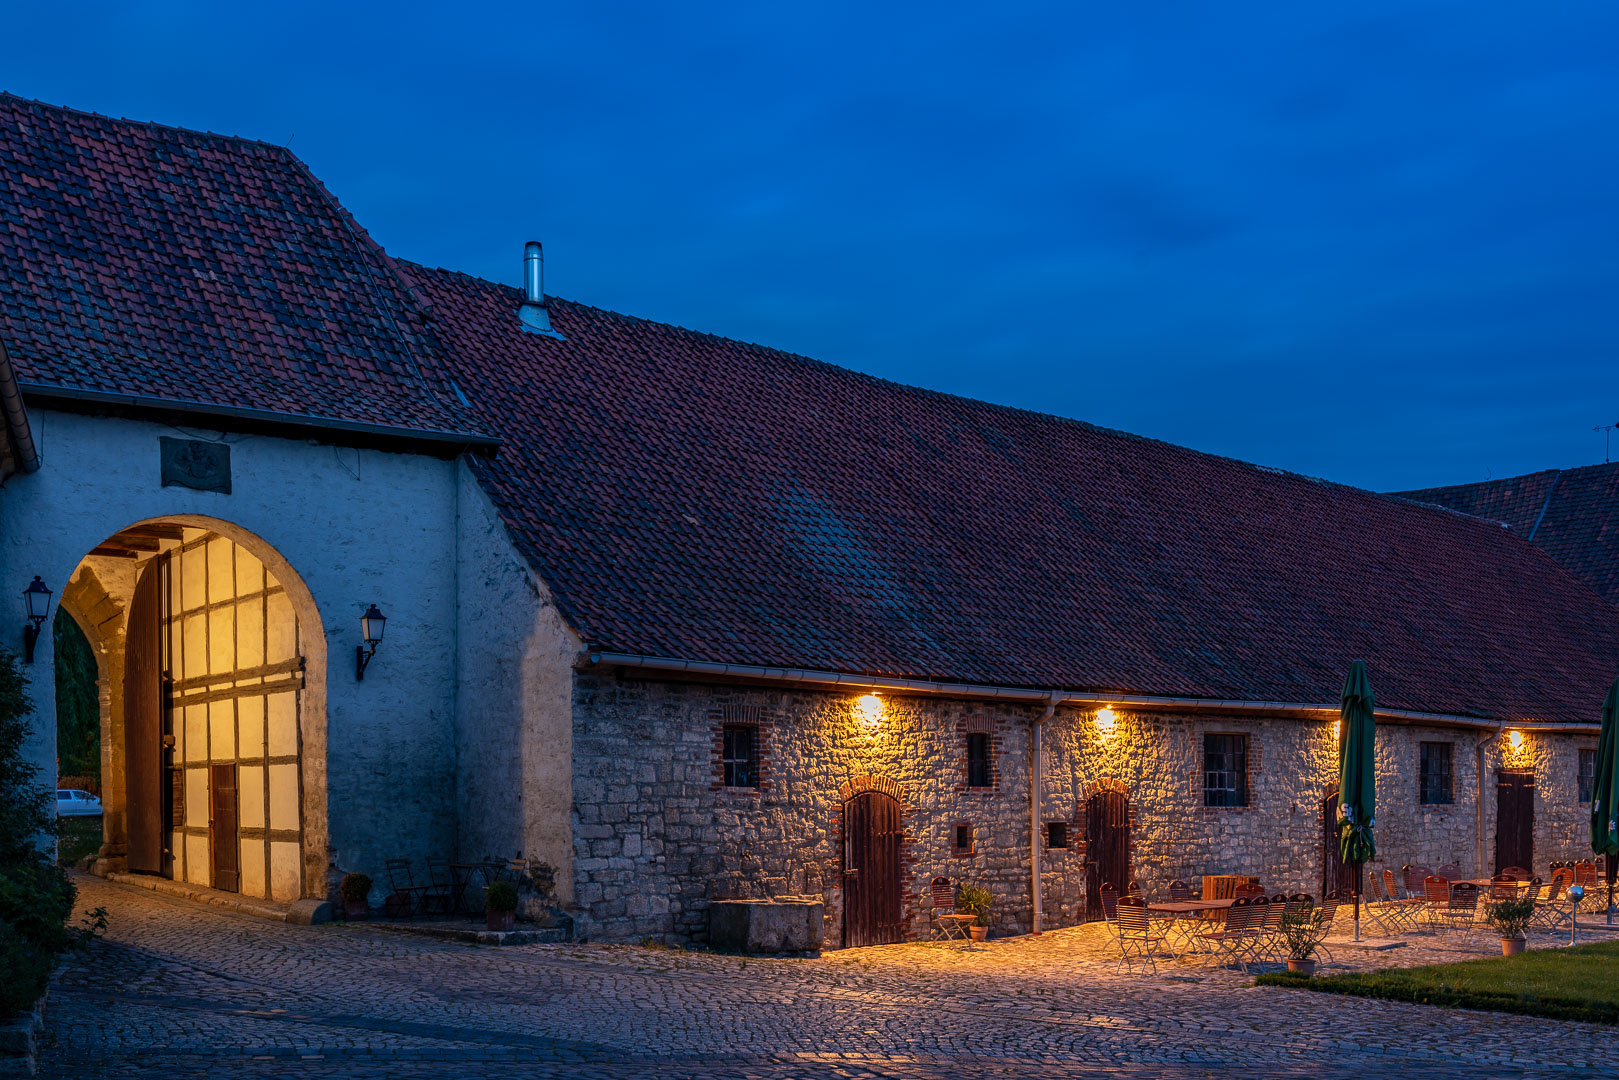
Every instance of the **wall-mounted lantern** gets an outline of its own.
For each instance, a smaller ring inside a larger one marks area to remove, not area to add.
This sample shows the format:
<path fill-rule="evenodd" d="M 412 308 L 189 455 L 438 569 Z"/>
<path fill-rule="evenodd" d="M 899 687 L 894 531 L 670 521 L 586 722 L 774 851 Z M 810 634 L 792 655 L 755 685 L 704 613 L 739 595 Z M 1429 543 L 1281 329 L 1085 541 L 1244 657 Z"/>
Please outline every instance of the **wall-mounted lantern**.
<path fill-rule="evenodd" d="M 370 604 L 361 618 L 361 627 L 364 644 L 357 646 L 356 657 L 356 673 L 357 681 L 363 681 L 364 672 L 383 637 L 386 618 L 378 609 L 375 604 Z"/>
<path fill-rule="evenodd" d="M 36 575 L 31 583 L 23 592 L 28 623 L 24 628 L 24 658 L 27 663 L 33 663 L 36 642 L 42 631 L 43 624 L 50 611 L 52 592 L 44 583 L 41 577 Z"/>
<path fill-rule="evenodd" d="M 1520 749 L 1524 741 L 1524 737 L 1521 731 L 1515 729 L 1508 732 L 1508 740 L 1511 746 L 1515 750 Z"/>
<path fill-rule="evenodd" d="M 876 728 L 883 718 L 884 708 L 880 694 L 872 692 L 858 698 L 856 704 L 857 711 L 868 727 Z"/>
<path fill-rule="evenodd" d="M 1096 712 L 1096 721 L 1098 732 L 1102 739 L 1107 740 L 1112 738 L 1116 731 L 1117 719 L 1115 712 L 1111 708 L 1103 707 Z"/>

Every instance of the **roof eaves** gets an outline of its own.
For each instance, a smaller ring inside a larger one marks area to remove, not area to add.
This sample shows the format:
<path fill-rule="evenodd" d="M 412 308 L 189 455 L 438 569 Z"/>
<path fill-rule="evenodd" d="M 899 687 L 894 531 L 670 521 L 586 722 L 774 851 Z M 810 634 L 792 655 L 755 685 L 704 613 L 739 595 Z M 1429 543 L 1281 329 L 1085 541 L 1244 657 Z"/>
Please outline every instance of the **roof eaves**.
<path fill-rule="evenodd" d="M 4 458 L 0 462 L 0 482 L 15 472 L 32 472 L 39 468 L 39 458 L 15 371 L 5 347 L 4 341 L 0 339 L 0 447 L 4 452 Z"/>

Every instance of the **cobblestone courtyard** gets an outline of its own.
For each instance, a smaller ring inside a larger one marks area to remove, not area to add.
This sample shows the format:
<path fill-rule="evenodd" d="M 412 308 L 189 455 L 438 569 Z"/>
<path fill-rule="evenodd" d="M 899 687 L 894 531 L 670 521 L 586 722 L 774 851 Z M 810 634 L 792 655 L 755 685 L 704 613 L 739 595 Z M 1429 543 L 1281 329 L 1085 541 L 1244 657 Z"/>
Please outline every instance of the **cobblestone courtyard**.
<path fill-rule="evenodd" d="M 81 905 L 109 907 L 112 925 L 105 940 L 69 962 L 52 993 L 42 1074 L 55 1077 L 387 1077 L 532 1076 L 873 1077 L 1222 1075 L 1241 1067 L 1250 1075 L 1612 1075 L 1617 1032 L 1609 1028 L 1252 987 L 1237 973 L 1166 963 L 1157 976 L 1116 976 L 1097 926 L 988 943 L 970 951 L 916 944 L 834 952 L 813 960 L 763 960 L 624 946 L 572 945 L 478 948 L 363 926 L 298 927 L 249 918 L 81 876 Z M 1356 963 L 1416 962 L 1485 954 L 1483 936 L 1473 949 L 1407 948 Z"/>

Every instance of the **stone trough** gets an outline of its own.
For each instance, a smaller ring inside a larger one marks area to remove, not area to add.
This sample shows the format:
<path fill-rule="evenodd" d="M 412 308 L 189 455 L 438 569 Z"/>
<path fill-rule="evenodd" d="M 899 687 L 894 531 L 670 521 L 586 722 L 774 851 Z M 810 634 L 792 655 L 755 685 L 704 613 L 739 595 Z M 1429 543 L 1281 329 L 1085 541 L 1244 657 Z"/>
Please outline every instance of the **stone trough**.
<path fill-rule="evenodd" d="M 716 900 L 709 903 L 709 946 L 716 952 L 779 955 L 817 955 L 822 948 L 824 920 L 822 899 L 817 897 L 743 900 Z"/>

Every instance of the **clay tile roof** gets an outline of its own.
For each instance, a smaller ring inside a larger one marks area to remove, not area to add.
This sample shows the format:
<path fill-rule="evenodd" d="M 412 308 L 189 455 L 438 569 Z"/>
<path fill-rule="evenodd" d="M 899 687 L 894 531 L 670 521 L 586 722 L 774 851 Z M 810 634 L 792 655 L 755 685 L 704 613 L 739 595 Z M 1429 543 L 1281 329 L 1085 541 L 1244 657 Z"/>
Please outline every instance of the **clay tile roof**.
<path fill-rule="evenodd" d="M 1550 470 L 1512 478 L 1405 492 L 1404 497 L 1447 507 L 1457 511 L 1503 522 L 1544 551 L 1597 593 L 1611 601 L 1619 601 L 1619 462 L 1564 470 Z"/>
<path fill-rule="evenodd" d="M 25 392 L 51 389 L 272 413 L 306 422 L 334 422 L 416 432 L 485 437 L 444 382 L 433 342 L 401 276 L 379 249 L 289 150 L 260 142 L 104 117 L 0 94 L 0 332 Z"/>
<path fill-rule="evenodd" d="M 1537 549 L 1496 523 L 1079 423 L 895 384 L 800 357 L 556 299 L 551 316 L 565 343 L 523 333 L 513 313 L 517 291 L 453 272 L 415 268 L 459 384 L 505 442 L 499 460 L 475 466 L 524 555 L 547 581 L 565 616 L 586 641 L 608 650 L 682 659 L 1018 686 L 1311 703 L 1335 701 L 1350 660 L 1366 659 L 1382 706 L 1463 716 L 1592 722 L 1619 663 L 1619 643 L 1607 605 Z"/>

